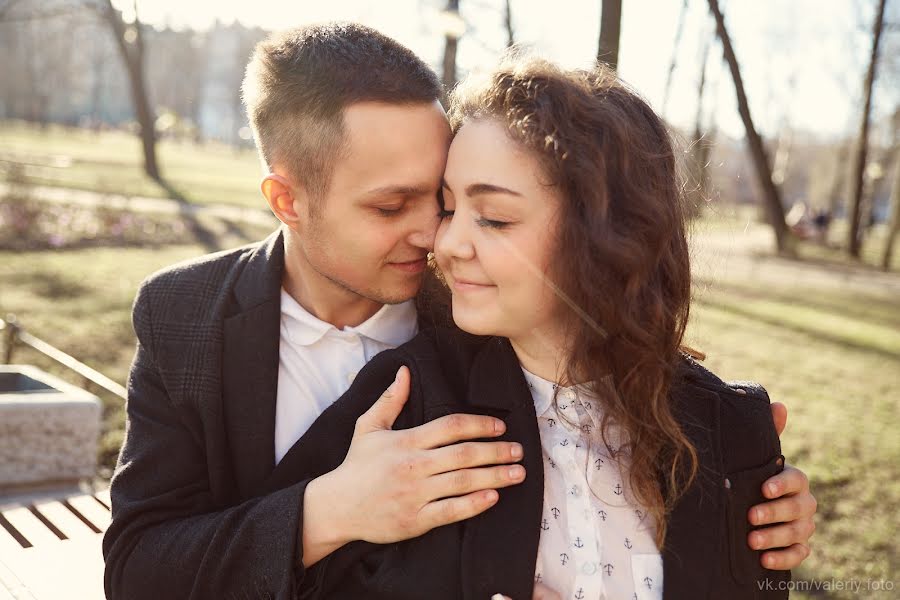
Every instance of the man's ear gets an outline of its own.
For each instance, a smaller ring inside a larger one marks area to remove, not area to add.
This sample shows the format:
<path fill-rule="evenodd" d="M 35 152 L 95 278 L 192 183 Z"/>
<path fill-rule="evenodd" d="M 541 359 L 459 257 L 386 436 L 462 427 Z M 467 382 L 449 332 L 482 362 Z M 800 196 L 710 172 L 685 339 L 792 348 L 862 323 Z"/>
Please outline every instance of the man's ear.
<path fill-rule="evenodd" d="M 261 184 L 261 190 L 275 216 L 292 230 L 297 230 L 303 217 L 297 212 L 298 200 L 302 201 L 303 190 L 293 186 L 287 178 L 277 173 L 270 173 L 263 180 Z"/>

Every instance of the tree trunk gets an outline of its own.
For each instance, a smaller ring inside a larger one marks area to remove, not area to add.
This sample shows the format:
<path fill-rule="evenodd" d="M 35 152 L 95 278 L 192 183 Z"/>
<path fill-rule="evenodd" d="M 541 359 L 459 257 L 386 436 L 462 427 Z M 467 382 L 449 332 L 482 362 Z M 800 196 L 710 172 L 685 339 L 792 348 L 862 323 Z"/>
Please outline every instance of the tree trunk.
<path fill-rule="evenodd" d="M 669 98 L 674 72 L 676 66 L 678 53 L 683 30 L 684 21 L 688 6 L 688 0 L 684 0 L 679 15 L 676 29 L 676 33 L 673 45 L 673 49 L 668 71 L 665 85 L 661 109 L 661 113 L 664 118 Z M 704 66 L 705 64 L 705 56 L 704 58 Z"/>
<path fill-rule="evenodd" d="M 445 33 L 445 46 L 443 62 L 443 82 L 445 94 L 449 95 L 450 92 L 457 83 L 456 64 L 456 58 L 458 43 L 458 38 L 450 33 Z M 459 14 L 459 0 L 448 0 L 446 9 L 446 13 Z"/>
<path fill-rule="evenodd" d="M 504 11 L 504 21 L 507 37 L 506 47 L 508 48 L 512 47 L 515 43 L 514 29 L 513 29 L 511 13 L 511 0 L 505 0 Z"/>
<path fill-rule="evenodd" d="M 827 246 L 828 234 L 832 222 L 837 215 L 846 186 L 845 184 L 846 164 L 847 159 L 850 149 L 851 141 L 845 143 L 841 143 L 836 155 L 831 188 L 829 193 L 827 213 L 829 217 L 822 233 L 822 240 Z"/>
<path fill-rule="evenodd" d="M 882 266 L 885 271 L 889 270 L 890 268 L 896 238 L 900 229 L 900 161 L 894 166 L 895 174 L 891 196 L 891 208 L 892 214 L 888 228 L 887 238 L 882 258 Z"/>
<path fill-rule="evenodd" d="M 703 102 L 706 79 L 706 67 L 711 43 L 708 37 L 703 47 L 698 84 L 697 101 L 693 139 L 693 151 L 689 160 L 691 178 L 688 210 L 686 214 L 690 219 L 699 216 L 706 201 L 708 191 L 707 178 L 708 171 L 707 166 L 712 147 L 713 141 L 708 137 L 703 124 Z"/>
<path fill-rule="evenodd" d="M 144 156 L 144 170 L 147 175 L 157 181 L 162 181 L 162 176 L 157 162 L 156 149 L 155 115 L 148 98 L 144 74 L 144 48 L 140 22 L 136 20 L 134 25 L 136 32 L 134 41 L 130 44 L 126 39 L 127 30 L 121 15 L 112 5 L 111 0 L 106 0 L 103 10 L 104 19 L 109 24 L 128 75 L 135 115 L 140 127 L 140 135 Z"/>
<path fill-rule="evenodd" d="M 618 63 L 622 5 L 622 0 L 602 0 L 601 17 L 601 23 L 597 58 L 598 62 L 606 63 L 613 71 L 617 70 Z"/>
<path fill-rule="evenodd" d="M 759 184 L 762 191 L 770 222 L 774 230 L 778 252 L 793 253 L 793 245 L 785 220 L 785 213 L 778 188 L 772 180 L 772 173 L 764 145 L 753 123 L 736 56 L 726 29 L 724 19 L 717 0 L 708 0 L 710 9 L 715 17 L 717 33 L 722 43 L 724 55 L 729 67 L 735 87 L 739 112 L 744 125 L 748 144 Z"/>
<path fill-rule="evenodd" d="M 861 208 L 863 192 L 864 174 L 866 165 L 869 127 L 873 85 L 877 67 L 879 46 L 883 27 L 883 23 L 886 0 L 879 0 L 879 4 L 873 27 L 873 41 L 869 64 L 864 84 L 865 98 L 857 143 L 851 183 L 853 187 L 851 196 L 850 217 L 850 224 L 847 242 L 848 251 L 851 256 L 859 258 L 862 238 L 861 223 Z"/>

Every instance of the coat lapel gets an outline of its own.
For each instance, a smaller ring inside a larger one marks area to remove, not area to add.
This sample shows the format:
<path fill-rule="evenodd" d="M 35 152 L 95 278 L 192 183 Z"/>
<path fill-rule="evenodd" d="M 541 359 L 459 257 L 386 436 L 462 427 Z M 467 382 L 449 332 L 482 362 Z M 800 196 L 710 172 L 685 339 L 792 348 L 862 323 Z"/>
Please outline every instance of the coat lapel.
<path fill-rule="evenodd" d="M 234 286 L 234 295 L 238 311 L 226 318 L 224 324 L 223 379 L 223 396 L 225 424 L 229 450 L 240 497 L 245 499 L 256 495 L 263 480 L 274 468 L 274 439 L 276 398 L 279 362 L 280 328 L 280 294 L 284 260 L 283 234 L 279 231 L 271 236 L 253 252 Z"/>
<path fill-rule="evenodd" d="M 723 509 L 721 477 L 721 457 L 718 452 L 719 438 L 718 396 L 712 391 L 683 382 L 673 387 L 672 396 L 675 416 L 697 451 L 700 466 L 695 480 L 676 504 L 669 518 L 667 534 L 663 550 L 663 600 L 677 600 L 683 598 L 709 598 L 712 566 L 721 564 L 720 547 L 724 535 L 722 514 Z M 664 490 L 668 487 L 662 482 Z"/>
<path fill-rule="evenodd" d="M 533 401 L 514 351 L 505 338 L 496 338 L 487 342 L 475 360 L 469 381 L 468 404 L 485 408 L 487 412 L 504 419 L 508 429 L 500 439 L 520 442 L 526 451 L 522 463 L 526 470 L 526 480 L 521 484 L 500 490 L 500 501 L 492 508 L 465 523 L 462 544 L 461 568 L 463 597 L 468 600 L 483 600 L 498 592 L 515 599 L 531 598 L 540 532 L 539 526 L 542 509 L 544 488 L 542 451 Z"/>

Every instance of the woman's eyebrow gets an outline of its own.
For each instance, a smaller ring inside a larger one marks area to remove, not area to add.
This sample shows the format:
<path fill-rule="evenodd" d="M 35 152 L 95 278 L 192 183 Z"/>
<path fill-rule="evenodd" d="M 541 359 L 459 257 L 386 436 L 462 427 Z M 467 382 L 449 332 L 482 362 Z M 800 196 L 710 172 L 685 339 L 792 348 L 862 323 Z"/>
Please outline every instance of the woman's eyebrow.
<path fill-rule="evenodd" d="M 520 193 L 498 185 L 486 183 L 474 183 L 466 186 L 465 191 L 466 195 L 471 197 L 474 196 L 490 194 L 504 194 L 521 197 Z M 442 187 L 448 190 L 452 191 L 452 190 L 445 180 L 442 180 Z"/>

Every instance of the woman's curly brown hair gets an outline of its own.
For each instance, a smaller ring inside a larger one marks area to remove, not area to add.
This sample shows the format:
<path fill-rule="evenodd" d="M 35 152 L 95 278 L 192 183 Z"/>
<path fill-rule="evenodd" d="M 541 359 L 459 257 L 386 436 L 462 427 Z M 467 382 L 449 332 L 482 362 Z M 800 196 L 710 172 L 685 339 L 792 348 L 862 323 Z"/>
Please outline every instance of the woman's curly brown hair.
<path fill-rule="evenodd" d="M 657 545 L 662 549 L 666 531 L 666 516 L 697 474 L 697 453 L 672 414 L 669 393 L 679 362 L 689 311 L 691 280 L 683 205 L 672 142 L 661 118 L 608 68 L 565 70 L 541 59 L 510 56 L 484 80 L 470 79 L 454 91 L 449 115 L 454 132 L 470 120 L 492 119 L 504 124 L 511 138 L 538 158 L 550 183 L 562 193 L 561 223 L 551 275 L 561 297 L 572 310 L 566 338 L 570 344 L 564 382 L 610 382 L 607 386 L 596 383 L 594 391 L 602 398 L 603 414 L 600 435 L 607 448 L 611 425 L 619 426 L 629 439 L 630 483 L 636 499 L 645 506 L 655 520 Z"/>

